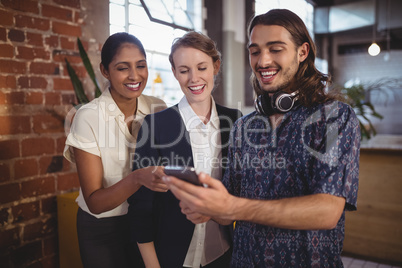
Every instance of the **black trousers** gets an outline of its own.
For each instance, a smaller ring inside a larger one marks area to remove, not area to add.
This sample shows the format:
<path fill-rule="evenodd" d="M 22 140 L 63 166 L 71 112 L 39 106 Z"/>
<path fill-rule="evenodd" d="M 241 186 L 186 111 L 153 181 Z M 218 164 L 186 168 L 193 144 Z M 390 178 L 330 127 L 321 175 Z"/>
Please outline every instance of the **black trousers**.
<path fill-rule="evenodd" d="M 144 265 L 136 243 L 130 243 L 130 230 L 128 215 L 104 218 L 97 218 L 87 213 L 79 208 L 77 215 L 77 231 L 81 258 L 84 268 L 98 268 L 131 267 L 145 267 Z"/>

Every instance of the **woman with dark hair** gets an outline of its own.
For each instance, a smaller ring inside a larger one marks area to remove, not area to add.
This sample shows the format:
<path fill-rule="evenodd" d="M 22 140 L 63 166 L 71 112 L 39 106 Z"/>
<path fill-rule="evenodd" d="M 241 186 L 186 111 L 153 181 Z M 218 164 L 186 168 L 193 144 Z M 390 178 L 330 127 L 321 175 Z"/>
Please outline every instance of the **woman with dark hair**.
<path fill-rule="evenodd" d="M 148 71 L 145 51 L 140 41 L 132 35 L 125 33 L 116 33 L 108 38 L 102 47 L 100 68 L 102 74 L 110 83 L 109 87 L 105 89 L 100 97 L 81 107 L 75 115 L 66 143 L 64 155 L 69 161 L 76 164 L 80 185 L 79 195 L 76 201 L 79 206 L 77 217 L 77 231 L 81 257 L 84 267 L 137 267 L 141 266 L 142 261 L 136 245 L 130 242 L 127 236 L 129 229 L 127 214 L 128 206 L 126 199 L 135 192 L 143 185 L 153 190 L 166 192 L 166 188 L 157 175 L 162 172 L 160 168 L 153 174 L 151 168 L 131 172 L 130 153 L 135 149 L 138 130 L 145 115 L 167 108 L 165 103 L 157 98 L 142 95 L 148 79 Z"/>
<path fill-rule="evenodd" d="M 151 163 L 159 163 L 159 165 L 181 165 L 194 167 L 197 173 L 204 172 L 213 176 L 218 179 L 222 177 L 225 167 L 230 128 L 241 115 L 240 111 L 217 105 L 211 95 L 215 85 L 215 78 L 219 71 L 221 63 L 220 54 L 213 40 L 202 34 L 195 32 L 189 32 L 182 37 L 176 39 L 171 48 L 169 59 L 171 63 L 173 73 L 185 95 L 177 105 L 158 113 L 146 117 L 138 135 L 138 142 L 142 144 L 137 149 L 135 154 L 137 159 L 148 159 L 150 162 L 134 163 L 134 169 L 144 168 Z M 170 192 L 162 193 L 153 192 L 143 187 L 129 199 L 129 214 L 132 221 L 133 239 L 138 242 L 142 256 L 147 267 L 229 267 L 231 252 L 231 240 L 229 227 L 223 227 L 213 221 L 207 221 L 201 224 L 193 224 L 181 211 L 178 200 Z"/>

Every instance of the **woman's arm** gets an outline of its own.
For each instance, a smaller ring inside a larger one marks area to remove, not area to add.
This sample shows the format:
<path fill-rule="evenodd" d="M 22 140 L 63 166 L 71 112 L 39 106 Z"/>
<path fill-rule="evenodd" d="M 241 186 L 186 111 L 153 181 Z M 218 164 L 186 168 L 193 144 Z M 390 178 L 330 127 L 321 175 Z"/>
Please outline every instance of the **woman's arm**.
<path fill-rule="evenodd" d="M 73 147 L 80 184 L 86 204 L 91 212 L 95 214 L 99 214 L 114 209 L 125 201 L 143 185 L 152 190 L 165 192 L 167 189 L 166 185 L 162 182 L 161 178 L 163 175 L 163 169 L 159 167 L 152 167 L 136 170 L 115 184 L 107 188 L 104 188 L 102 183 L 103 177 L 103 167 L 100 157 Z"/>
<path fill-rule="evenodd" d="M 156 268 L 160 267 L 160 266 L 155 249 L 154 244 L 154 242 L 150 242 L 146 243 L 137 243 L 145 265 L 145 267 L 150 268 Z"/>

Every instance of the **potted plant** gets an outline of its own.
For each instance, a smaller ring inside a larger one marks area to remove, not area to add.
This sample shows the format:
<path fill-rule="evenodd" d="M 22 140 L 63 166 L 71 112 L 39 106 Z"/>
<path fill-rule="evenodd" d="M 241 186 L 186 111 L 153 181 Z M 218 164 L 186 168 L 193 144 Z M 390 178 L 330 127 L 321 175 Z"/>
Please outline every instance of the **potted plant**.
<path fill-rule="evenodd" d="M 369 139 L 377 134 L 376 130 L 372 122 L 372 118 L 378 118 L 382 120 L 383 116 L 377 112 L 371 100 L 372 93 L 376 93 L 379 96 L 386 102 L 395 89 L 402 89 L 402 80 L 395 78 L 383 78 L 372 82 L 364 83 L 354 81 L 345 83 L 345 86 L 341 90 L 345 98 L 345 100 L 355 111 L 360 123 L 361 131 L 361 137 Z"/>

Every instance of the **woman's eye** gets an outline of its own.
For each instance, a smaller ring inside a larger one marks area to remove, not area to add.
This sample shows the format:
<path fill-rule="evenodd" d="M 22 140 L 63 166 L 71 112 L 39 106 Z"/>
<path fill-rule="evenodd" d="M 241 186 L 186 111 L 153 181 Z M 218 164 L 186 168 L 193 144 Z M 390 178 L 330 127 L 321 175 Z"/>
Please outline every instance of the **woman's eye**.
<path fill-rule="evenodd" d="M 200 71 L 204 71 L 208 68 L 204 67 L 200 67 L 199 69 Z"/>
<path fill-rule="evenodd" d="M 184 74 L 188 71 L 186 70 L 185 70 L 178 71 L 182 74 Z"/>
<path fill-rule="evenodd" d="M 136 67 L 138 68 L 146 68 L 148 66 L 142 65 L 138 66 Z"/>
<path fill-rule="evenodd" d="M 116 69 L 119 71 L 123 71 L 129 69 L 125 67 L 121 67 Z"/>

